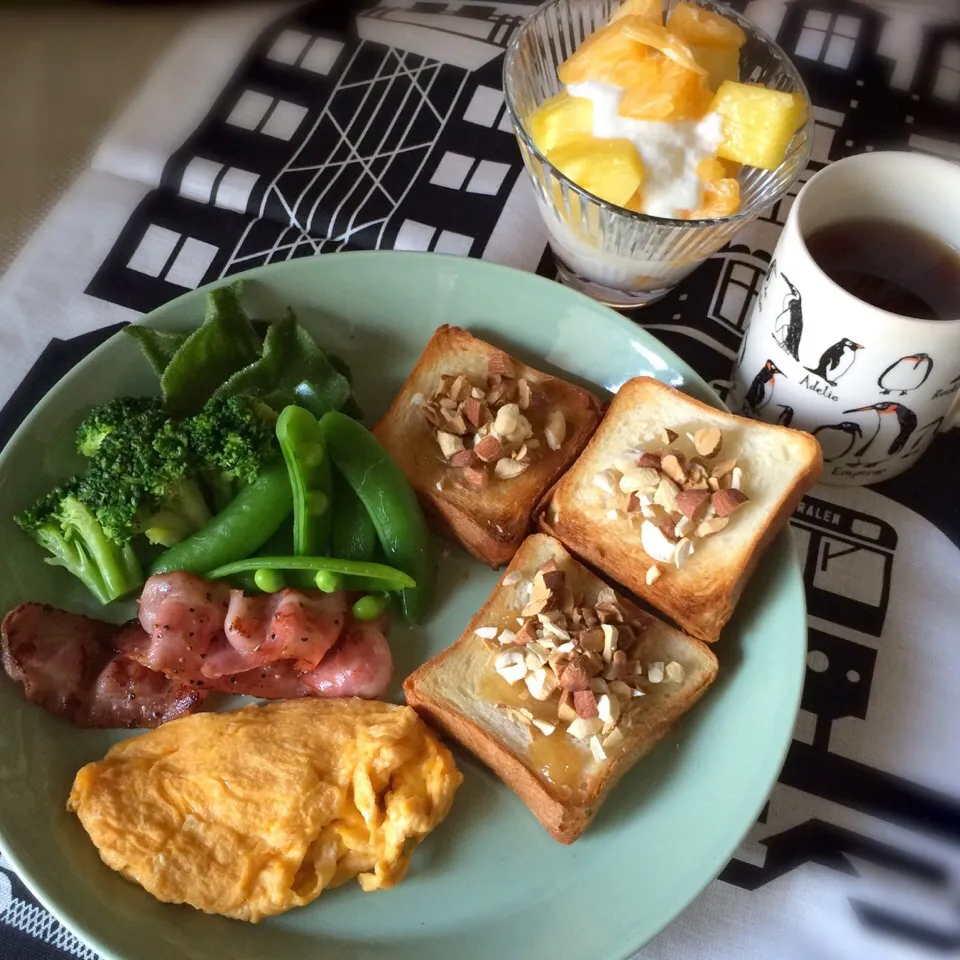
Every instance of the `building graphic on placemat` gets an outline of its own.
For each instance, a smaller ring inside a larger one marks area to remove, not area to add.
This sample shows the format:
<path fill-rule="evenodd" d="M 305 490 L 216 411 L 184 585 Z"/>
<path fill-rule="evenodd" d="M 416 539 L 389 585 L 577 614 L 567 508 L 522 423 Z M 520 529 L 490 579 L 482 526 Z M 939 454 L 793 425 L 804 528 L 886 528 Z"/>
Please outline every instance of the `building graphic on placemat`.
<path fill-rule="evenodd" d="M 145 198 L 91 284 L 89 293 L 144 310 L 203 282 L 266 263 L 346 249 L 396 248 L 520 260 L 533 270 L 541 258 L 544 240 L 536 229 L 524 236 L 520 224 L 538 222 L 503 99 L 500 81 L 504 51 L 529 8 L 521 4 L 385 2 L 361 13 L 347 35 L 331 36 L 328 10 L 321 3 L 303 7 L 265 31 L 197 131 L 166 165 L 161 188 Z"/>

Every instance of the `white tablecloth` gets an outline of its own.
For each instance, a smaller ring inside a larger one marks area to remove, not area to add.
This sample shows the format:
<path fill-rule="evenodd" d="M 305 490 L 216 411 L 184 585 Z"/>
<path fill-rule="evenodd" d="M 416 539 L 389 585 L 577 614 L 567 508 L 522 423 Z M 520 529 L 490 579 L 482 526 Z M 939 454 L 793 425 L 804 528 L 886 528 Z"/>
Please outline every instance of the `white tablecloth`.
<path fill-rule="evenodd" d="M 185 32 L 0 284 L 0 444 L 53 382 L 115 327 L 199 284 L 267 262 L 337 250 L 380 246 L 458 252 L 553 275 L 553 266 L 504 109 L 500 81 L 504 48 L 530 6 L 520 2 L 381 0 L 356 16 L 319 0 L 299 7 L 245 7 L 208 15 Z M 873 959 L 960 954 L 960 658 L 957 653 L 960 570 L 959 432 L 939 438 L 920 468 L 874 489 L 816 488 L 793 517 L 794 540 L 805 565 L 810 634 L 807 683 L 786 765 L 764 811 L 728 866 L 684 914 L 635 955 L 646 960 Z M 733 4 L 775 36 L 801 68 L 816 106 L 816 140 L 809 172 L 850 153 L 897 146 L 960 159 L 960 11 L 957 2 L 756 0 Z M 721 389 L 791 198 L 785 199 L 639 320 Z M 39 907 L 7 863 L 0 861 L 0 959 L 33 960 L 95 956 Z"/>

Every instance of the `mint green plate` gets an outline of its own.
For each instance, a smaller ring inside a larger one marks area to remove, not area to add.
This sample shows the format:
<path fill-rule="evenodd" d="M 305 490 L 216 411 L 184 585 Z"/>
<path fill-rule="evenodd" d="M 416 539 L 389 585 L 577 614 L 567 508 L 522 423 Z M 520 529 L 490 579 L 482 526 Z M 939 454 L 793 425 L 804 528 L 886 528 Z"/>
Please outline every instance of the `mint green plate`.
<path fill-rule="evenodd" d="M 805 659 L 805 613 L 801 575 L 787 534 L 781 535 L 748 589 L 716 650 L 721 664 L 719 679 L 689 717 L 618 786 L 585 836 L 568 848 L 555 843 L 511 791 L 469 755 L 456 753 L 465 778 L 450 816 L 417 851 L 406 881 L 392 891 L 364 894 L 354 883 L 324 894 L 313 904 L 254 926 L 159 902 L 103 865 L 77 820 L 64 806 L 74 773 L 127 733 L 76 730 L 24 701 L 18 685 L 0 677 L 0 842 L 38 899 L 80 937 L 109 960 L 326 960 L 330 958 L 412 960 L 559 960 L 611 960 L 627 956 L 673 919 L 722 868 L 761 809 L 786 753 L 798 704 Z M 434 329 L 442 323 L 459 324 L 530 361 L 612 392 L 633 375 L 650 374 L 718 405 L 717 397 L 681 360 L 630 321 L 553 282 L 473 260 L 407 253 L 358 253 L 297 260 L 247 273 L 246 298 L 253 316 L 278 318 L 289 303 L 323 346 L 347 358 L 370 423 L 385 409 Z M 0 455 L 0 613 L 21 600 L 45 601 L 92 615 L 105 615 L 70 576 L 41 562 L 41 551 L 15 529 L 9 515 L 77 467 L 72 432 L 87 407 L 117 395 L 156 392 L 158 383 L 130 337 L 113 337 L 64 378 L 39 405 Z M 420 630 L 391 629 L 399 680 L 457 638 L 496 581 L 494 574 L 453 547 L 443 549 L 437 607 Z M 203 291 L 196 290 L 154 312 L 144 322 L 165 329 L 191 329 L 203 315 Z M 115 620 L 130 615 L 130 606 L 110 612 Z"/>

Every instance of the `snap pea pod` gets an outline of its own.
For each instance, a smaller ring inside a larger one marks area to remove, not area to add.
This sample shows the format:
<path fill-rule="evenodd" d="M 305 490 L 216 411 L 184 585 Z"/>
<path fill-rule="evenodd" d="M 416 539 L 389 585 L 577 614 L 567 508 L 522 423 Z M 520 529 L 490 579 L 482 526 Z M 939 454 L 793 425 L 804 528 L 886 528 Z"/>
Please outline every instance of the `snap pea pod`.
<path fill-rule="evenodd" d="M 405 618 L 410 623 L 418 622 L 428 609 L 433 594 L 436 572 L 433 548 L 426 522 L 415 493 L 405 475 L 378 440 L 358 422 L 339 412 L 334 411 L 324 415 L 320 422 L 331 458 L 366 508 L 389 563 L 407 573 L 417 584 L 402 591 L 401 601 Z"/>
<path fill-rule="evenodd" d="M 253 483 L 246 486 L 228 506 L 194 534 L 163 553 L 155 560 L 151 568 L 151 574 L 181 570 L 198 574 L 206 574 L 214 568 L 249 557 L 269 539 L 288 516 L 292 507 L 292 495 L 287 469 L 282 461 L 264 468 Z M 254 568 L 260 564 L 253 558 Z"/>
<path fill-rule="evenodd" d="M 377 544 L 377 534 L 365 507 L 338 469 L 333 468 L 333 515 L 331 520 L 330 555 L 356 560 L 372 560 L 375 556 Z"/>
<path fill-rule="evenodd" d="M 376 590 L 397 590 L 415 587 L 415 581 L 403 571 L 381 564 L 347 560 L 338 558 L 290 556 L 268 557 L 257 556 L 237 560 L 204 572 L 209 579 L 227 578 L 250 571 L 263 570 L 298 571 L 309 571 L 313 573 L 324 571 L 345 575 L 350 584 L 355 576 L 361 582 L 377 584 Z"/>
<path fill-rule="evenodd" d="M 331 520 L 332 472 L 324 438 L 316 418 L 308 410 L 290 404 L 282 410 L 276 425 L 276 434 L 288 470 L 292 492 L 294 520 L 293 527 L 294 553 L 299 556 L 320 556 L 326 554 L 329 546 Z"/>

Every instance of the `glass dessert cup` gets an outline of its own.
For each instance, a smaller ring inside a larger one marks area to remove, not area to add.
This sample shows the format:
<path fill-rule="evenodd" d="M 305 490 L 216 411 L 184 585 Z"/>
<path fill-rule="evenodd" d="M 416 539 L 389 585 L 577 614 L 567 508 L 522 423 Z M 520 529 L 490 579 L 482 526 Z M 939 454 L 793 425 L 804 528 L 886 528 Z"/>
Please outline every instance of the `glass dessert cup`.
<path fill-rule="evenodd" d="M 621 309 L 642 306 L 660 299 L 697 266 L 730 241 L 765 208 L 780 199 L 797 180 L 808 161 L 813 135 L 813 119 L 809 96 L 796 68 L 776 43 L 734 11 L 711 0 L 690 0 L 738 24 L 748 38 L 740 49 L 739 80 L 802 96 L 805 106 L 803 118 L 779 166 L 774 171 L 742 166 L 737 174 L 742 202 L 736 214 L 712 219 L 669 219 L 633 212 L 607 202 L 582 189 L 552 165 L 535 144 L 527 122 L 542 103 L 563 89 L 556 70 L 594 30 L 604 26 L 621 4 L 621 0 L 548 0 L 530 16 L 509 46 L 504 64 L 504 85 L 506 102 L 563 282 L 605 304 Z M 679 0 L 664 0 L 665 15 Z"/>

